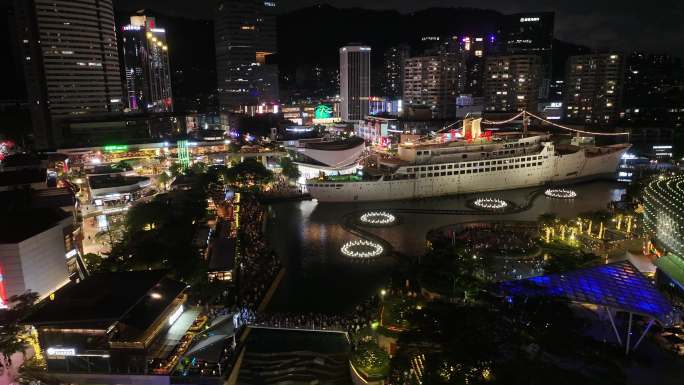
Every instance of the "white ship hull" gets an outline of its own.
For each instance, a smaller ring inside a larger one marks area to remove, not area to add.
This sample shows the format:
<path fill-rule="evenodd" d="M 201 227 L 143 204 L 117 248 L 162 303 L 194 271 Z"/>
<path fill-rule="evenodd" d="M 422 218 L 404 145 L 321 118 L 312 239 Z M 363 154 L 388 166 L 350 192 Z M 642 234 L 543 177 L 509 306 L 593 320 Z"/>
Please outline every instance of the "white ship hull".
<path fill-rule="evenodd" d="M 532 187 L 548 184 L 600 178 L 614 175 L 623 153 L 628 150 L 629 146 L 612 148 L 601 154 L 596 153 L 589 155 L 584 149 L 568 154 L 559 154 L 554 151 L 552 145 L 546 145 L 537 154 L 495 160 L 487 162 L 488 166 L 479 166 L 479 162 L 473 162 L 469 165 L 450 164 L 451 168 L 442 169 L 440 165 L 430 165 L 434 167 L 440 167 L 439 172 L 419 172 L 414 179 L 363 181 L 354 182 L 314 181 L 307 182 L 307 189 L 314 198 L 321 202 L 385 201 L 413 199 L 471 193 Z M 493 164 L 499 160 L 503 164 Z"/>

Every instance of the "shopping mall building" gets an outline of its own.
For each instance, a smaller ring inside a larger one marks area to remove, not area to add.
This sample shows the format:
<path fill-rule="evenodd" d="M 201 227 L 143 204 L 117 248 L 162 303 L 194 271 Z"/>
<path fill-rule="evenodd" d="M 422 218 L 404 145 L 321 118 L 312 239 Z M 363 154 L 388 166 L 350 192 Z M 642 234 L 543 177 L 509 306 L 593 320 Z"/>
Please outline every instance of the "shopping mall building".
<path fill-rule="evenodd" d="M 659 256 L 655 263 L 658 268 L 656 274 L 656 281 L 659 287 L 671 294 L 672 300 L 680 304 L 684 304 L 684 175 L 667 177 L 661 176 L 654 180 L 644 189 L 643 196 L 644 205 L 643 222 L 646 233 L 650 236 L 655 249 L 655 253 Z"/>

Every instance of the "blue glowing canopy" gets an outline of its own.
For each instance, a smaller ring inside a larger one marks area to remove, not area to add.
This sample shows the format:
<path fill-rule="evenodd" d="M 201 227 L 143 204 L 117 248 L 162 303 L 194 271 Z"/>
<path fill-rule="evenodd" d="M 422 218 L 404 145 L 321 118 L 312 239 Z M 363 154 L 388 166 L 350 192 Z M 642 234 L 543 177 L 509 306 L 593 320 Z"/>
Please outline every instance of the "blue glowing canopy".
<path fill-rule="evenodd" d="M 631 262 L 623 261 L 559 274 L 553 274 L 538 276 L 520 280 L 503 282 L 498 286 L 505 294 L 513 296 L 545 296 L 563 298 L 573 302 L 594 304 L 608 307 L 617 310 L 643 315 L 658 320 L 661 324 L 668 325 L 672 323 L 674 315 L 673 305 L 657 290 L 653 284 L 637 270 Z"/>

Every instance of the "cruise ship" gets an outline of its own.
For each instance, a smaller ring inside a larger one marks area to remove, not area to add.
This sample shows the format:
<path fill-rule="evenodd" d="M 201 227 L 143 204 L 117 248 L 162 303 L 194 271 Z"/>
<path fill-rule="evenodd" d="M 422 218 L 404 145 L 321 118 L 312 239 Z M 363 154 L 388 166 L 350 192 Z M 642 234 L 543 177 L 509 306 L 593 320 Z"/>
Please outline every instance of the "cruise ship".
<path fill-rule="evenodd" d="M 306 187 L 312 196 L 321 202 L 349 202 L 401 200 L 521 188 L 564 183 L 614 176 L 622 156 L 629 148 L 630 144 L 619 144 L 604 146 L 595 146 L 591 137 L 574 137 L 569 145 L 556 143 L 549 134 L 535 134 L 523 135 L 519 132 L 478 138 L 474 140 L 461 140 L 444 143 L 428 142 L 399 144 L 397 156 L 383 157 L 377 154 L 374 166 L 364 168 L 361 175 L 329 176 L 307 180 Z"/>

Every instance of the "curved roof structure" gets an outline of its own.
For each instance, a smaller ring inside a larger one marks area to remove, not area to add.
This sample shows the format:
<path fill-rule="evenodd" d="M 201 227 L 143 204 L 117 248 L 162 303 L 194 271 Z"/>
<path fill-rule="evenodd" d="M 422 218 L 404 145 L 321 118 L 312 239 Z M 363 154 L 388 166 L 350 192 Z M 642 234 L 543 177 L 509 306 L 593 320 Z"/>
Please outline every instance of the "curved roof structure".
<path fill-rule="evenodd" d="M 498 286 L 505 294 L 527 296 L 546 296 L 566 299 L 573 302 L 599 305 L 618 310 L 643 315 L 656 320 L 665 325 L 669 325 L 674 321 L 675 315 L 674 308 L 666 298 L 629 261 L 622 261 L 559 274 L 553 274 L 538 276 L 520 280 L 503 282 Z"/>

